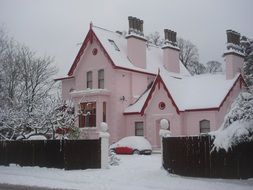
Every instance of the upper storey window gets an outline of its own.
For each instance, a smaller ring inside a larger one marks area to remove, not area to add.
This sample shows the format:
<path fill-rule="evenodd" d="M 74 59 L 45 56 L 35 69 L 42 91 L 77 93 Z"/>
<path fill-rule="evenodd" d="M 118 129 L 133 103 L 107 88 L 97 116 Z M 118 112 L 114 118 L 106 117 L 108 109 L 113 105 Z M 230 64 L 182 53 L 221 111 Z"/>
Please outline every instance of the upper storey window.
<path fill-rule="evenodd" d="M 120 51 L 120 50 L 114 41 L 110 39 L 108 39 L 108 40 L 112 46 L 113 46 L 115 50 Z"/>
<path fill-rule="evenodd" d="M 86 76 L 87 80 L 87 88 L 93 89 L 92 88 L 92 71 L 88 71 L 90 72 L 87 72 Z"/>
<path fill-rule="evenodd" d="M 102 69 L 98 71 L 98 88 L 100 89 L 104 89 L 104 70 Z"/>

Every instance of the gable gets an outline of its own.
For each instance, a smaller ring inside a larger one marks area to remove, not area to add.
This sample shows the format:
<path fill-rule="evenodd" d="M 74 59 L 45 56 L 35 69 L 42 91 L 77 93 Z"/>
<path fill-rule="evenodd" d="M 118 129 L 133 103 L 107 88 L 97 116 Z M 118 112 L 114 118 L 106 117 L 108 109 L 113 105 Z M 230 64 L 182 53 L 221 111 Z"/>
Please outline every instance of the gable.
<path fill-rule="evenodd" d="M 144 114 L 146 110 L 153 98 L 154 97 L 156 96 L 157 91 L 160 91 L 162 95 L 161 96 L 162 101 L 166 103 L 171 102 L 172 105 L 175 109 L 178 114 L 179 114 L 179 110 L 176 104 L 167 88 L 160 75 L 161 74 L 158 74 L 151 88 L 144 93 L 135 103 L 127 108 L 126 109 L 124 112 L 125 115 L 138 114 L 144 115 Z"/>
<path fill-rule="evenodd" d="M 79 51 L 68 73 L 68 76 L 72 76 L 78 65 L 82 56 L 89 44 L 89 43 L 92 44 L 95 40 L 103 52 L 105 56 L 115 69 L 121 69 L 134 72 L 146 74 L 151 75 L 156 75 L 154 74 L 149 72 L 144 69 L 139 68 L 133 65 L 132 64 L 128 59 L 126 55 L 120 55 L 122 56 L 115 55 L 115 47 L 113 38 L 109 36 L 101 36 L 100 34 L 99 38 L 92 27 L 91 27 L 85 38 Z M 125 57 L 124 61 L 122 61 L 121 57 Z M 116 43 L 116 47 L 118 48 L 118 46 Z M 119 57 L 119 59 L 115 58 Z M 113 57 L 114 59 L 111 58 Z"/>
<path fill-rule="evenodd" d="M 108 54 L 105 50 L 92 30 L 93 29 L 90 29 L 78 53 L 68 73 L 69 77 L 70 76 L 74 75 L 75 72 L 80 63 L 85 57 L 85 52 L 86 52 L 88 48 L 93 48 L 91 47 L 94 43 L 99 47 L 92 47 L 98 49 L 103 53 L 103 54 L 108 61 L 108 62 L 112 64 L 112 67 L 116 67 L 115 66 L 110 58 Z"/>
<path fill-rule="evenodd" d="M 161 101 L 168 102 L 168 100 L 171 101 L 172 106 L 175 108 L 177 113 L 179 114 L 179 110 L 176 104 L 167 88 L 165 84 L 160 75 L 160 73 L 158 73 L 158 75 L 155 80 L 150 92 L 145 102 L 141 111 L 142 116 L 143 115 L 150 102 L 151 100 L 152 102 L 152 97 L 156 96 L 156 92 L 158 91 L 162 91 L 164 92 L 160 93 L 162 97 L 160 97 L 161 99 Z"/>

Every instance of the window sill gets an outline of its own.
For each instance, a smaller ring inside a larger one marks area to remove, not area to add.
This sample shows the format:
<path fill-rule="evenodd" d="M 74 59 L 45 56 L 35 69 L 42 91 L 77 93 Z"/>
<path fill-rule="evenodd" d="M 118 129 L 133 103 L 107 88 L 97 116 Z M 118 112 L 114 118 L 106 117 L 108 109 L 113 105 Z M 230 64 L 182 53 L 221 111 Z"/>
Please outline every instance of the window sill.
<path fill-rule="evenodd" d="M 97 130 L 97 127 L 81 127 L 83 128 L 78 128 L 81 130 Z"/>

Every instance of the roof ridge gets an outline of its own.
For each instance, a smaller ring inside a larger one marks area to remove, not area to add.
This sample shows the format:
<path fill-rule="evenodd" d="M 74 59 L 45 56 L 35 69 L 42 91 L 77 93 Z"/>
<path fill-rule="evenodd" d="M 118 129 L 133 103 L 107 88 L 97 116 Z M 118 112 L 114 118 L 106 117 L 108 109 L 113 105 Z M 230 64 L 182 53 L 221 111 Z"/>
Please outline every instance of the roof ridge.
<path fill-rule="evenodd" d="M 99 29 L 109 32 L 110 32 L 118 36 L 122 36 L 121 35 L 114 31 L 98 26 L 94 25 L 92 26 Z"/>

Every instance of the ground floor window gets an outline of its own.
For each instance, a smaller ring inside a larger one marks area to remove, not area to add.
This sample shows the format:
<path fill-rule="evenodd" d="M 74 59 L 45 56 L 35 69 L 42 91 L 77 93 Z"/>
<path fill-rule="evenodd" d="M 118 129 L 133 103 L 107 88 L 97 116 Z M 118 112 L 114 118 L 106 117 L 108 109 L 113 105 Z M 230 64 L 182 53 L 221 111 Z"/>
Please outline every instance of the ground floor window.
<path fill-rule="evenodd" d="M 80 105 L 81 113 L 82 113 L 79 117 L 79 127 L 96 127 L 96 102 L 84 102 L 86 103 L 81 103 Z"/>
<path fill-rule="evenodd" d="M 144 132 L 143 127 L 144 126 L 143 122 L 135 122 L 135 136 L 144 136 Z"/>
<path fill-rule="evenodd" d="M 200 133 L 206 133 L 210 132 L 210 121 L 208 120 L 202 120 L 199 122 L 200 128 Z"/>

